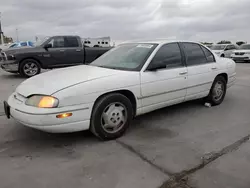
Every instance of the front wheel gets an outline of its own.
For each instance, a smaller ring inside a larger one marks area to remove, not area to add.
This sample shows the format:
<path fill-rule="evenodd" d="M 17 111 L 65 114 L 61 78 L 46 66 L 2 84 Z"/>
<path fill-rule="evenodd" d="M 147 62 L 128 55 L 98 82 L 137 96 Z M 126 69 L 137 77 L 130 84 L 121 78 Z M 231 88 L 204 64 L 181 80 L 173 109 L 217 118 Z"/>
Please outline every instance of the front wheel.
<path fill-rule="evenodd" d="M 40 73 L 41 69 L 41 67 L 39 63 L 35 60 L 31 59 L 27 59 L 23 61 L 20 64 L 19 71 L 21 75 L 28 78 L 36 75 Z"/>
<path fill-rule="evenodd" d="M 213 106 L 218 105 L 220 105 L 223 101 L 225 97 L 226 93 L 227 85 L 225 78 L 222 76 L 217 76 L 214 81 L 210 90 L 210 92 L 207 98 L 206 97 L 206 101 L 211 103 Z"/>
<path fill-rule="evenodd" d="M 132 105 L 129 99 L 125 96 L 121 94 L 117 93 L 112 93 L 107 95 L 106 95 L 99 99 L 96 103 L 93 109 L 91 120 L 91 125 L 90 129 L 92 133 L 103 140 L 110 140 L 115 139 L 123 135 L 129 126 L 132 119 L 133 111 Z"/>

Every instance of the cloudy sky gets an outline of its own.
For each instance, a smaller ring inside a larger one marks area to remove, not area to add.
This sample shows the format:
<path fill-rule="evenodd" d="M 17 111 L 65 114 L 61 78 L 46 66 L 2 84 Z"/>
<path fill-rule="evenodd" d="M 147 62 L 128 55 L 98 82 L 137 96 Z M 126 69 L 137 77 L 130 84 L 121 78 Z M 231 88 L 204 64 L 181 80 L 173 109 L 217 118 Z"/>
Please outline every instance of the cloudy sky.
<path fill-rule="evenodd" d="M 223 39 L 235 41 L 240 40 L 250 41 L 250 0 L 0 0 L 0 12 L 2 12 L 2 24 L 5 35 L 11 36 L 16 40 L 16 28 L 18 28 L 19 39 L 24 40 L 34 40 L 35 36 L 48 36 L 62 34 L 76 34 L 85 37 L 109 36 L 116 41 L 120 41 L 138 39 L 173 38 L 200 41 L 210 41 L 215 42 Z"/>

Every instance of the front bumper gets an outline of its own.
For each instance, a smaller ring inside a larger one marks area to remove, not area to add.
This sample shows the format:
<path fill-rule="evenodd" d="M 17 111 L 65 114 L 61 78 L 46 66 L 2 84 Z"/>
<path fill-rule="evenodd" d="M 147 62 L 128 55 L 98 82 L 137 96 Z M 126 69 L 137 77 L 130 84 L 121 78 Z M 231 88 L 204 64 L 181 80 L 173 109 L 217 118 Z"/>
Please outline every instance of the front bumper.
<path fill-rule="evenodd" d="M 10 60 L 6 61 L 1 61 L 1 62 L 0 64 L 2 69 L 8 72 L 18 72 L 19 68 L 19 66 L 18 62 L 17 62 L 14 60 Z"/>
<path fill-rule="evenodd" d="M 25 105 L 25 100 L 21 98 L 15 93 L 10 96 L 8 100 L 8 104 L 10 107 L 10 116 L 15 120 L 20 123 L 29 127 L 47 132 L 55 133 L 78 132 L 76 131 L 88 130 L 90 125 L 90 121 L 91 111 L 88 104 L 82 105 L 63 107 L 59 108 L 47 109 L 41 109 Z M 68 112 L 74 114 L 70 117 L 60 119 L 56 117 L 56 115 Z"/>
<path fill-rule="evenodd" d="M 250 55 L 232 55 L 231 58 L 232 59 L 235 61 L 250 61 Z"/>
<path fill-rule="evenodd" d="M 228 79 L 227 88 L 229 88 L 235 84 L 236 82 L 236 73 L 232 74 Z"/>
<path fill-rule="evenodd" d="M 10 115 L 17 121 L 22 124 L 35 129 L 47 132 L 54 133 L 64 133 L 81 131 L 90 129 L 89 128 L 90 122 L 90 120 L 75 120 L 78 119 L 73 117 L 65 118 L 68 122 L 63 123 L 64 120 L 60 119 L 57 119 L 55 114 L 37 115 L 28 114 L 17 110 L 11 107 L 10 108 Z M 84 112 L 79 110 L 78 114 L 79 113 Z M 74 113 L 74 117 L 75 115 L 77 113 Z"/>

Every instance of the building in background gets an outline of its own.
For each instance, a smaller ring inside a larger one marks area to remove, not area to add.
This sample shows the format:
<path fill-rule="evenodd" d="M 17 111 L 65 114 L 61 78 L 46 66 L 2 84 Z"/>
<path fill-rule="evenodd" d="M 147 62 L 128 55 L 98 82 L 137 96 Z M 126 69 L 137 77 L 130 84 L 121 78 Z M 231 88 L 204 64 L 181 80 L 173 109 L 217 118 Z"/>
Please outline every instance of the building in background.
<path fill-rule="evenodd" d="M 99 38 L 82 38 L 82 41 L 85 46 L 94 47 L 109 47 L 111 46 L 110 42 L 111 44 L 111 38 L 109 37 L 101 37 Z"/>

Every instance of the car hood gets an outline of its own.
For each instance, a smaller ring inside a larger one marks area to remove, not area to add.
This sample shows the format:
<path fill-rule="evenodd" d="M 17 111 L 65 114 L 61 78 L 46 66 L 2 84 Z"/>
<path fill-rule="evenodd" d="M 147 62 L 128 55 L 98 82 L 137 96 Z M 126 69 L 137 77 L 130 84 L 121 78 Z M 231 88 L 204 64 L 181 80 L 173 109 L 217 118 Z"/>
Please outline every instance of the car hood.
<path fill-rule="evenodd" d="M 10 48 L 3 51 L 7 54 L 17 54 L 28 53 L 39 52 L 43 52 L 45 49 L 39 46 L 35 47 L 26 47 L 14 48 Z"/>
<path fill-rule="evenodd" d="M 222 50 L 211 50 L 215 53 L 222 53 L 224 51 Z"/>
<path fill-rule="evenodd" d="M 26 97 L 36 94 L 47 95 L 51 95 L 56 92 L 63 89 L 80 84 L 86 82 L 94 80 L 103 78 L 104 77 L 112 76 L 116 74 L 120 74 L 125 71 L 122 71 L 92 66 L 83 65 L 71 67 L 68 68 L 58 69 L 46 72 L 28 79 L 23 82 L 17 87 L 16 92 Z"/>

